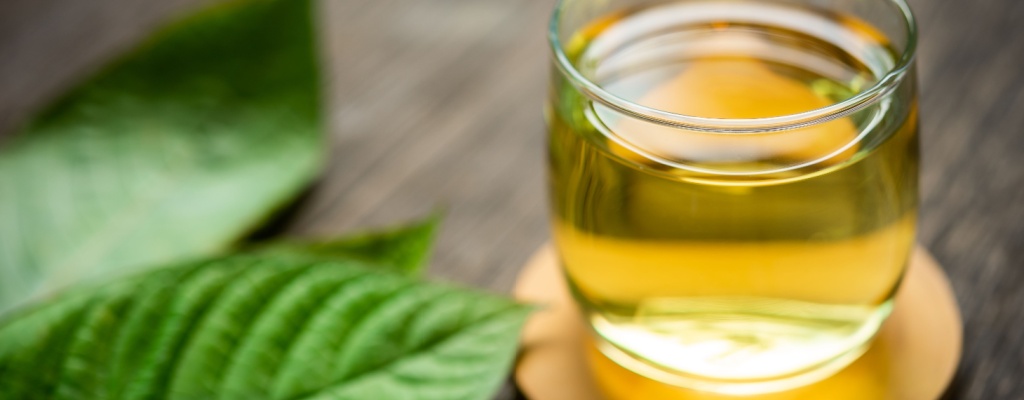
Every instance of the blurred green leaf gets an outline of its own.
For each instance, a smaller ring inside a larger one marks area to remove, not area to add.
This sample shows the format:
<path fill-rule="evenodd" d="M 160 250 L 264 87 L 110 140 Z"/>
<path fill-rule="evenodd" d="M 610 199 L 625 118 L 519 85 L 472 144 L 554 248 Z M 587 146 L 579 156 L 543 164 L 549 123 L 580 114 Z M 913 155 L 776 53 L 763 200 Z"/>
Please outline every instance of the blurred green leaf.
<path fill-rule="evenodd" d="M 429 257 L 430 251 L 439 221 L 439 216 L 435 215 L 422 221 L 386 230 L 365 233 L 334 241 L 312 243 L 292 242 L 275 244 L 267 247 L 265 251 L 280 253 L 295 253 L 326 258 L 357 259 L 375 264 L 389 267 L 409 275 L 418 275 Z"/>
<path fill-rule="evenodd" d="M 131 276 L 101 287 L 70 292 L 18 314 L 0 325 L 0 394 L 17 399 L 316 399 L 422 399 L 485 399 L 492 395 L 508 372 L 528 308 L 497 297 L 441 285 L 418 283 L 391 271 L 367 268 L 360 261 L 329 261 L 293 254 L 254 253 L 227 257 Z"/>
<path fill-rule="evenodd" d="M 28 124 L 0 153 L 0 297 L 0 312 L 25 298 L 88 277 L 115 273 L 216 252 L 248 232 L 310 182 L 321 163 L 322 138 L 318 69 L 308 0 L 247 0 L 220 4 L 167 26 L 129 54 L 77 88 Z"/>

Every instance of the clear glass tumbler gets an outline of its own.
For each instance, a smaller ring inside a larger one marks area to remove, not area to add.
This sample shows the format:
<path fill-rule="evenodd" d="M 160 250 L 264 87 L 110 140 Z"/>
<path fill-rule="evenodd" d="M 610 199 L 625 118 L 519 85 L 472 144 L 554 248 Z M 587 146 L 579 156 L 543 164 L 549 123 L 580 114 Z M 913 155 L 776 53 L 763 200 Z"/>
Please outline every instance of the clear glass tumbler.
<path fill-rule="evenodd" d="M 665 383 L 720 393 L 751 394 L 783 390 L 817 381 L 843 368 L 862 354 L 887 316 L 913 246 L 916 219 L 918 162 L 916 92 L 913 64 L 917 28 L 904 0 L 674 0 L 561 0 L 555 10 L 549 34 L 554 66 L 548 107 L 550 187 L 554 235 L 565 274 L 601 350 L 608 358 L 633 371 Z"/>

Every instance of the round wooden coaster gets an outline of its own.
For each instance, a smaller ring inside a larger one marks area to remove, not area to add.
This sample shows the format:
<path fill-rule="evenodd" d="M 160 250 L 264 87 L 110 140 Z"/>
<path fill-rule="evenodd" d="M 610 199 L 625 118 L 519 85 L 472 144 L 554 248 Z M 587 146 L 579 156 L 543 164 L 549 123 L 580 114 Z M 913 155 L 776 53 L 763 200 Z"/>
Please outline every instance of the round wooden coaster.
<path fill-rule="evenodd" d="M 862 357 L 842 371 L 822 381 L 789 391 L 757 396 L 744 396 L 744 400 L 843 399 L 858 400 L 871 399 L 924 400 L 938 398 L 952 379 L 960 358 L 962 342 L 962 324 L 955 299 L 945 274 L 929 254 L 919 247 L 915 252 L 905 280 L 896 298 L 894 311 L 870 349 Z M 523 333 L 522 354 L 516 366 L 516 381 L 530 400 L 646 400 L 735 399 L 735 397 L 699 392 L 660 383 L 628 371 L 609 360 L 595 349 L 567 290 L 553 248 L 546 246 L 537 252 L 521 273 L 514 292 L 519 300 L 543 306 L 528 322 Z"/>

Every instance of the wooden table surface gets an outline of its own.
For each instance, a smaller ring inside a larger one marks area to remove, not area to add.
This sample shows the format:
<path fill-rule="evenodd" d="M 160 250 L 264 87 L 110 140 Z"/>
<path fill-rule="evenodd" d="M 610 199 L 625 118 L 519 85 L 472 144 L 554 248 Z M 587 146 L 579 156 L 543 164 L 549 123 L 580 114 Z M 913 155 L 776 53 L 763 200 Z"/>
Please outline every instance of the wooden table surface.
<path fill-rule="evenodd" d="M 544 31 L 553 0 L 330 0 L 320 3 L 319 17 L 330 80 L 329 116 L 333 140 L 331 166 L 284 230 L 292 235 L 323 236 L 411 219 L 443 206 L 447 214 L 430 273 L 437 278 L 502 291 L 509 290 L 521 264 L 548 238 L 545 207 L 542 102 L 546 89 L 548 66 Z M 911 0 L 923 31 L 918 62 L 922 92 L 923 155 L 921 240 L 935 255 L 951 276 L 966 323 L 964 360 L 950 399 L 1024 400 L 1024 22 L 1024 1 L 1014 0 Z M 4 0 L 0 2 L 0 135 L 11 133 L 26 116 L 136 41 L 158 22 L 207 0 Z"/>

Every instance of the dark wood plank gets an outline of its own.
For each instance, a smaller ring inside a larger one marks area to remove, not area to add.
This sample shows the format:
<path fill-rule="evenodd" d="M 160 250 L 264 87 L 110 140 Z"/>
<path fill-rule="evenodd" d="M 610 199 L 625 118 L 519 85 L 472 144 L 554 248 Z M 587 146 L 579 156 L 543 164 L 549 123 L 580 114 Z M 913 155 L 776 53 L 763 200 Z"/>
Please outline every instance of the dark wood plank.
<path fill-rule="evenodd" d="M 1024 44 L 1019 40 L 1024 37 L 1024 3 L 1016 1 L 981 1 L 971 2 L 923 0 L 912 3 L 921 21 L 922 35 L 919 68 L 921 73 L 923 148 L 921 238 L 950 274 L 965 319 L 965 346 L 960 378 L 952 389 L 950 398 L 977 399 L 1024 399 L 1024 382 L 1019 378 L 1024 371 L 1024 219 L 1024 107 Z"/>
<path fill-rule="evenodd" d="M 422 215 L 437 207 L 444 207 L 447 215 L 434 262 L 434 276 L 496 289 L 508 289 L 521 262 L 546 239 L 543 182 L 543 127 L 541 109 L 546 80 L 544 28 L 551 3 L 459 0 L 425 2 L 412 0 L 325 2 L 323 17 L 332 79 L 332 120 L 336 137 L 331 169 L 292 229 L 296 234 L 326 235 L 354 227 L 387 224 Z"/>
<path fill-rule="evenodd" d="M 330 119 L 334 137 L 331 166 L 286 230 L 292 235 L 327 236 L 352 229 L 399 222 L 442 207 L 448 212 L 430 273 L 436 277 L 497 290 L 508 290 L 521 263 L 548 237 L 544 196 L 542 103 L 548 70 L 544 29 L 553 0 L 330 0 L 322 3 L 319 17 L 324 29 L 325 65 L 331 73 Z M 1024 279 L 1024 106 L 1024 2 L 1013 0 L 911 0 L 924 31 L 919 56 L 923 130 L 922 212 L 920 237 L 949 271 L 966 320 L 965 353 L 958 382 L 949 399 L 1022 399 L 1024 393 Z M 68 86 L 135 41 L 158 21 L 204 0 L 145 1 L 141 0 L 7 0 L 0 3 L 0 135 L 14 131 L 16 124 Z"/>

